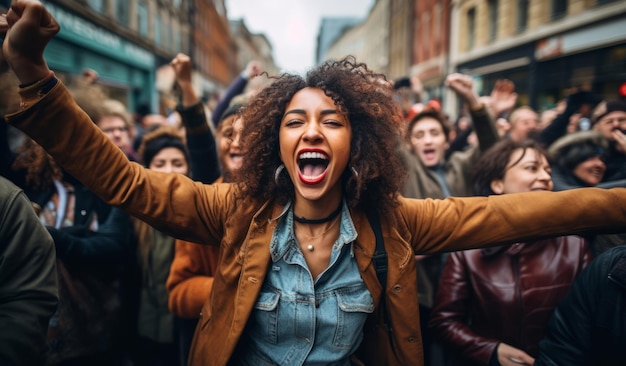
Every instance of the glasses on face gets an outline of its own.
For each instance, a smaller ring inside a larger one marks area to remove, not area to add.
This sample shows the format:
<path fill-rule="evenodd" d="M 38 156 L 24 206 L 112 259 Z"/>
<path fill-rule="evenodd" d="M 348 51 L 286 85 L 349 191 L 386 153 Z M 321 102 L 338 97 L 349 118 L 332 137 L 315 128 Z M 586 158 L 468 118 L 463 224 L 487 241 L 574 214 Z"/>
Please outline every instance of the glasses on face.
<path fill-rule="evenodd" d="M 102 131 L 106 134 L 110 134 L 116 132 L 118 132 L 123 133 L 128 132 L 128 128 L 124 126 L 120 127 L 113 127 L 103 128 Z"/>

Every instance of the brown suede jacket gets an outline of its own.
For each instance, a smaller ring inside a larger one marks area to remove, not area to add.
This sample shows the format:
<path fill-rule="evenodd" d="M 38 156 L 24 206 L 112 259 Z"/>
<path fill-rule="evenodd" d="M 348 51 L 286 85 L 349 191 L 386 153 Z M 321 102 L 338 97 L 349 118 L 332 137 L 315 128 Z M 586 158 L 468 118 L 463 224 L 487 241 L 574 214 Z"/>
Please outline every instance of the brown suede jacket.
<path fill-rule="evenodd" d="M 228 184 L 203 185 L 182 175 L 156 172 L 129 161 L 124 155 L 91 121 L 76 105 L 65 87 L 60 82 L 40 101 L 15 114 L 7 116 L 8 121 L 25 132 L 47 150 L 61 166 L 110 204 L 118 206 L 157 229 L 178 238 L 200 243 L 221 243 L 220 266 L 214 279 L 212 300 L 206 303 L 196 332 L 189 359 L 190 365 L 226 365 L 234 351 L 251 313 L 271 262 L 269 247 L 276 220 L 283 207 L 273 202 L 258 204 L 251 200 L 235 200 L 235 187 Z M 393 214 L 381 216 L 382 233 L 388 257 L 387 285 L 382 289 L 372 263 L 375 246 L 375 236 L 364 212 L 355 209 L 350 212 L 358 237 L 353 244 L 355 260 L 365 284 L 371 293 L 377 308 L 365 325 L 363 342 L 357 356 L 364 365 L 422 365 L 423 359 L 418 312 L 415 264 L 415 254 L 430 254 L 443 251 L 468 249 L 552 235 L 595 230 L 624 230 L 626 226 L 626 189 L 605 190 L 589 188 L 562 192 L 536 192 L 488 197 L 453 198 L 443 200 L 399 198 Z M 380 303 L 382 298 L 390 319 L 391 331 L 380 331 L 384 317 Z M 554 209 L 568 207 L 555 214 Z"/>
<path fill-rule="evenodd" d="M 567 292 L 578 274 L 591 262 L 591 253 L 586 240 L 578 236 L 565 236 L 533 242 L 450 253 L 444 267 L 429 325 L 434 334 L 441 340 L 449 344 L 465 365 L 488 365 L 497 345 L 502 342 L 522 350 L 535 358 L 539 352 L 539 341 L 543 338 L 550 318 L 555 308 Z"/>

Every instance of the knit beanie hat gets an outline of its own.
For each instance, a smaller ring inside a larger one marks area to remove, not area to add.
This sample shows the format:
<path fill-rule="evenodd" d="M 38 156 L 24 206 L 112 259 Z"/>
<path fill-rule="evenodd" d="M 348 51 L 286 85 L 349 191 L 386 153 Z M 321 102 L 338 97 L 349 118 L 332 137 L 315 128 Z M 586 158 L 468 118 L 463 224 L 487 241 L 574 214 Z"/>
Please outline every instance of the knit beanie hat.
<path fill-rule="evenodd" d="M 188 164 L 190 163 L 189 154 L 183 137 L 174 126 L 169 126 L 165 125 L 157 128 L 155 130 L 144 135 L 143 139 L 138 151 L 142 163 L 145 167 L 149 167 L 150 163 L 155 156 L 162 150 L 169 147 L 175 148 L 183 152 L 185 158 Z"/>
<path fill-rule="evenodd" d="M 619 111 L 626 112 L 626 102 L 619 100 L 608 101 L 608 102 L 604 101 L 599 104 L 593 111 L 591 117 L 592 125 L 596 124 L 600 120 L 605 116 L 612 112 Z"/>
<path fill-rule="evenodd" d="M 590 158 L 597 156 L 605 158 L 608 152 L 609 140 L 598 132 L 594 131 L 583 131 L 567 135 L 553 143 L 550 147 L 548 152 L 551 159 L 554 163 L 567 170 L 573 170 L 577 165 Z"/>
<path fill-rule="evenodd" d="M 241 103 L 233 103 L 223 112 L 219 119 L 219 123 L 218 124 L 220 123 L 227 118 L 231 116 L 242 112 L 242 111 L 245 106 L 245 104 Z"/>

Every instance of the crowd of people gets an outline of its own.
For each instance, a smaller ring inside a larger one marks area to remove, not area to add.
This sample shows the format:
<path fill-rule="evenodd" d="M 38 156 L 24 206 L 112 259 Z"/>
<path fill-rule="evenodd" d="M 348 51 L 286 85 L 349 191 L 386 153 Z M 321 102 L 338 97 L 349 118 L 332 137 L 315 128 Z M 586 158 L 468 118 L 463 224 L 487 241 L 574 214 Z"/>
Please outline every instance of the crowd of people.
<path fill-rule="evenodd" d="M 180 53 L 171 62 L 179 100 L 171 115 L 130 113 L 124 104 L 108 97 L 92 71 L 67 87 L 47 66 L 42 51 L 60 27 L 41 2 L 17 0 L 0 20 L 3 36 L 0 83 L 0 198 L 0 364 L 19 365 L 411 365 L 621 365 L 626 363 L 626 258 L 626 100 L 601 100 L 589 91 L 573 91 L 556 110 L 540 111 L 519 104 L 514 84 L 507 80 L 498 81 L 488 96 L 478 96 L 469 75 L 450 74 L 444 84 L 462 101 L 455 124 L 436 100 L 424 101 L 416 77 L 392 81 L 351 57 L 323 62 L 303 75 L 267 75 L 258 61 L 251 61 L 209 112 L 191 86 L 192 59 Z M 253 77 L 267 77 L 272 82 L 260 90 L 245 90 Z"/>

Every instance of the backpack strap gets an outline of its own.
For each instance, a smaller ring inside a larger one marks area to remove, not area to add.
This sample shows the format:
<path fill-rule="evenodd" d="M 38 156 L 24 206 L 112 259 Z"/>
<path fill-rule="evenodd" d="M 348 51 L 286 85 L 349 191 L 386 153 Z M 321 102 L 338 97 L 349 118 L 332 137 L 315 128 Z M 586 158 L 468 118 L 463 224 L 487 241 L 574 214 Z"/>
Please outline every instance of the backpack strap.
<path fill-rule="evenodd" d="M 368 211 L 367 218 L 374 232 L 376 240 L 376 249 L 373 258 L 373 262 L 377 275 L 379 281 L 384 291 L 386 287 L 387 281 L 388 259 L 384 244 L 380 222 L 377 212 L 373 211 Z"/>
<path fill-rule="evenodd" d="M 372 210 L 368 210 L 367 214 L 368 220 L 374 232 L 376 240 L 376 248 L 373 258 L 373 262 L 377 275 L 379 281 L 382 287 L 382 294 L 380 302 L 384 316 L 384 324 L 388 332 L 388 336 L 392 351 L 396 353 L 393 341 L 393 332 L 390 320 L 389 313 L 386 308 L 386 302 L 385 295 L 387 284 L 388 258 L 384 243 L 379 217 L 377 211 Z"/>
<path fill-rule="evenodd" d="M 370 223 L 376 237 L 376 248 L 372 261 L 376 270 L 376 275 L 383 289 L 380 303 L 383 308 L 383 311 L 385 315 L 385 324 L 389 332 L 390 337 L 391 335 L 391 323 L 389 320 L 389 313 L 387 309 L 385 298 L 386 298 L 385 293 L 387 289 L 387 271 L 388 265 L 387 252 L 385 249 L 385 243 L 383 239 L 383 232 L 380 226 L 380 221 L 377 211 L 368 211 L 367 215 L 367 219 Z"/>

